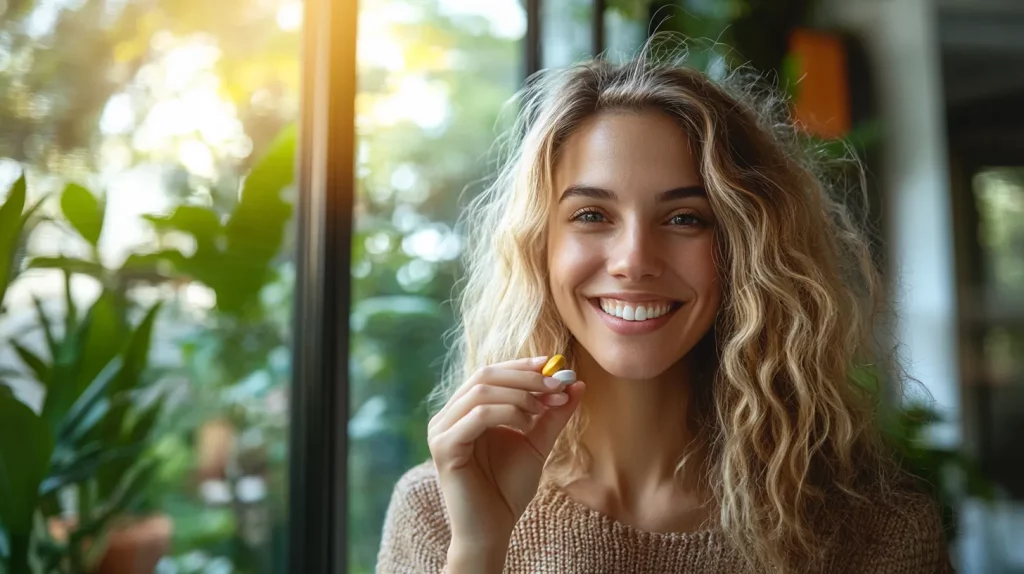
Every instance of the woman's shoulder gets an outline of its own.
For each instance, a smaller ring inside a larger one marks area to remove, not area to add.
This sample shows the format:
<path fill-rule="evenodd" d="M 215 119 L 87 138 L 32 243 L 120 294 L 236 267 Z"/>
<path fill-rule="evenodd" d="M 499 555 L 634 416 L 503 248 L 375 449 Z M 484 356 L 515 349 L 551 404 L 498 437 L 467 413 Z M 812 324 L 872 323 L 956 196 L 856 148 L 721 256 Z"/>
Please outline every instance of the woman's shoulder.
<path fill-rule="evenodd" d="M 938 503 L 933 496 L 921 488 L 909 485 L 905 485 L 874 494 L 874 500 L 867 507 L 862 515 L 872 530 L 887 533 L 907 532 L 924 539 L 944 539 L 944 530 Z"/>
<path fill-rule="evenodd" d="M 395 491 L 422 493 L 435 492 L 440 496 L 440 490 L 438 479 L 437 472 L 432 460 L 428 459 L 406 471 L 398 480 L 395 485 Z"/>
<path fill-rule="evenodd" d="M 395 484 L 392 496 L 392 508 L 397 511 L 411 513 L 415 515 L 420 521 L 441 528 L 447 526 L 447 516 L 435 466 L 430 459 L 413 467 L 404 473 Z"/>
<path fill-rule="evenodd" d="M 844 535 L 837 542 L 841 549 L 837 557 L 853 572 L 951 572 L 946 535 L 938 505 L 933 497 L 919 489 L 907 486 L 873 493 L 867 502 L 855 505 Z"/>
<path fill-rule="evenodd" d="M 447 550 L 450 540 L 450 529 L 442 495 L 433 463 L 429 461 L 414 467 L 401 476 L 395 485 L 384 523 L 381 544 L 378 556 L 378 572 L 438 572 L 443 569 Z"/>

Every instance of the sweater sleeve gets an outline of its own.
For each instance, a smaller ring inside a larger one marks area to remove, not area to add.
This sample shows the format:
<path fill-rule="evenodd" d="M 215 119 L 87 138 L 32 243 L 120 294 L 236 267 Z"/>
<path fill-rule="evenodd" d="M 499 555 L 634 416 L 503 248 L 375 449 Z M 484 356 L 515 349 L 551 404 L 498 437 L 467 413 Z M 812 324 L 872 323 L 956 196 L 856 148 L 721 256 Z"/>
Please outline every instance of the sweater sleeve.
<path fill-rule="evenodd" d="M 376 568 L 377 574 L 440 573 L 444 571 L 450 539 L 450 532 L 443 500 L 432 462 L 428 461 L 412 469 L 400 478 L 395 487 L 386 514 Z"/>
<path fill-rule="evenodd" d="M 862 554 L 864 567 L 856 570 L 860 572 L 883 574 L 950 574 L 954 572 L 950 559 L 944 530 L 936 504 L 928 496 L 916 494 L 909 497 L 895 509 L 878 517 L 873 543 Z"/>

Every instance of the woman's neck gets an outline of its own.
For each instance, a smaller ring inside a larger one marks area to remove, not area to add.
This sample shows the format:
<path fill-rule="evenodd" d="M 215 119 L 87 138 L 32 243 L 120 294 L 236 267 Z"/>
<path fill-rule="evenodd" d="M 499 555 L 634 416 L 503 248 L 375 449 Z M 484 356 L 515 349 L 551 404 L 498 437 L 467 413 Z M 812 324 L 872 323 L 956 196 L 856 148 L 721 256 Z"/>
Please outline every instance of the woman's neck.
<path fill-rule="evenodd" d="M 587 384 L 584 406 L 588 420 L 582 439 L 591 459 L 589 477 L 624 499 L 638 499 L 669 486 L 694 487 L 697 472 L 687 472 L 682 476 L 684 483 L 680 484 L 676 476 L 676 467 L 693 437 L 688 420 L 690 413 L 690 369 L 686 360 L 682 361 L 655 379 L 645 380 L 629 380 L 610 376 L 586 351 L 577 354 L 576 368 L 580 379 Z M 700 461 L 693 461 L 697 469 Z"/>

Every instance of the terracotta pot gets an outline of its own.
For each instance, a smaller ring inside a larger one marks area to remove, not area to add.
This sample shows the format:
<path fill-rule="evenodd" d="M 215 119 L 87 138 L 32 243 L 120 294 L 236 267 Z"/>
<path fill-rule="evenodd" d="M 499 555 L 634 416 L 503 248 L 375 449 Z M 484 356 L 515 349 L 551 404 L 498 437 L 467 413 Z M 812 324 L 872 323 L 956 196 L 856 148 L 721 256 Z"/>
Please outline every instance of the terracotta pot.
<path fill-rule="evenodd" d="M 150 574 L 155 571 L 157 563 L 169 550 L 173 529 L 173 523 L 169 517 L 161 515 L 122 519 L 110 531 L 106 550 L 102 559 L 94 570 L 94 574 Z M 58 542 L 65 542 L 76 527 L 77 521 L 74 517 L 49 519 L 48 528 L 51 536 Z M 92 541 L 86 539 L 83 544 L 83 550 L 87 550 Z"/>
<path fill-rule="evenodd" d="M 170 547 L 173 530 L 173 524 L 169 516 L 155 515 L 126 521 L 114 529 L 110 534 L 106 551 L 103 558 L 95 570 L 96 574 L 150 574 L 155 571 L 157 563 L 165 556 Z"/>

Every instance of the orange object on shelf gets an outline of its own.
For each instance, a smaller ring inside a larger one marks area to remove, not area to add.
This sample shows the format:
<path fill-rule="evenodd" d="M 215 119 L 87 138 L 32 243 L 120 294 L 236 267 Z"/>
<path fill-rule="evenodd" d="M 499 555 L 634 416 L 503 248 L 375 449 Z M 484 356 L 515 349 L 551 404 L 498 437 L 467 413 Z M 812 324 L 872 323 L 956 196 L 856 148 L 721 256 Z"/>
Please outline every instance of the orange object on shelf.
<path fill-rule="evenodd" d="M 846 50 L 842 37 L 836 34 L 821 31 L 798 29 L 790 35 L 790 53 L 796 60 L 798 82 L 794 102 L 794 119 L 801 128 L 811 134 L 826 139 L 842 138 L 852 128 Z"/>

